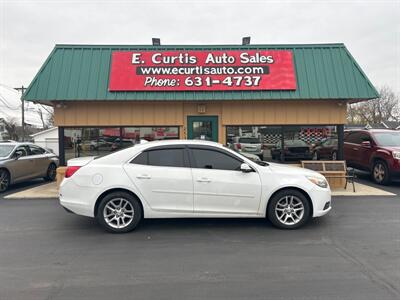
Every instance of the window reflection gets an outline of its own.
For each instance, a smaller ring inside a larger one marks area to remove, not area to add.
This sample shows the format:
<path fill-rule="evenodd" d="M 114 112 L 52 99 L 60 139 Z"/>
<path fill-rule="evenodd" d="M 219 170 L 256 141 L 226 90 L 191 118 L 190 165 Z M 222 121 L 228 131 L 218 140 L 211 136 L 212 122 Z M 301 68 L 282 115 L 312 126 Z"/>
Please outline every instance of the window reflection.
<path fill-rule="evenodd" d="M 102 156 L 121 149 L 132 146 L 144 139 L 148 141 L 166 139 L 175 139 L 179 138 L 179 131 L 178 127 L 108 127 L 104 128 L 64 128 L 64 145 L 65 161 L 72 158 L 87 156 Z"/>
<path fill-rule="evenodd" d="M 338 144 L 337 131 L 336 126 L 308 126 L 227 126 L 227 146 L 234 150 L 246 155 L 255 160 L 260 159 L 265 161 L 288 162 L 293 162 L 297 163 L 301 160 L 337 160 Z"/>

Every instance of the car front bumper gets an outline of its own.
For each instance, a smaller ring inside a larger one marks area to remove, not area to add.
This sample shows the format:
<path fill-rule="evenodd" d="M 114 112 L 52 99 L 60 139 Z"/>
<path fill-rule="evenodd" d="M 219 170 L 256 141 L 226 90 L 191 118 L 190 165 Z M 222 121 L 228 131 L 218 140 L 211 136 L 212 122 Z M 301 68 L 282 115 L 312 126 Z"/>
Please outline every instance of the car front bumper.
<path fill-rule="evenodd" d="M 313 217 L 320 217 L 326 215 L 332 208 L 331 196 L 331 192 L 330 189 L 325 189 L 317 187 L 316 187 L 310 192 L 310 196 L 313 204 Z"/>

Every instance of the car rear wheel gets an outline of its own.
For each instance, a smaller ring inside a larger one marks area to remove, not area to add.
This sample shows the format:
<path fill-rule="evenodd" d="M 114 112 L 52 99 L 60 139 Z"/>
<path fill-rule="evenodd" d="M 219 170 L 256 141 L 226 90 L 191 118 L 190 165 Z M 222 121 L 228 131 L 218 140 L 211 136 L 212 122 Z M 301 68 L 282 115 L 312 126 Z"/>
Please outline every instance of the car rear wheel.
<path fill-rule="evenodd" d="M 296 190 L 290 189 L 286 189 L 288 190 L 283 190 L 274 195 L 270 201 L 268 210 L 267 214 L 269 219 L 274 226 L 279 228 L 286 229 L 295 229 L 300 227 L 308 221 L 310 217 L 310 205 L 306 197 L 300 192 Z"/>
<path fill-rule="evenodd" d="M 131 231 L 136 228 L 142 218 L 143 213 L 141 205 L 137 199 L 128 193 L 124 192 L 114 192 L 107 195 L 101 200 L 96 217 L 100 225 L 107 231 L 115 233 L 125 233 Z"/>
<path fill-rule="evenodd" d="M 390 176 L 389 171 L 387 165 L 384 161 L 378 160 L 379 161 L 375 161 L 374 166 L 373 164 L 372 174 L 371 174 L 374 181 L 379 184 L 386 185 L 390 183 Z"/>
<path fill-rule="evenodd" d="M 0 169 L 0 193 L 3 192 L 4 192 L 8 189 L 10 182 L 10 175 L 8 171 L 4 169 Z"/>
<path fill-rule="evenodd" d="M 56 177 L 56 170 L 57 168 L 55 164 L 53 163 L 51 163 L 48 168 L 47 171 L 46 176 L 44 178 L 45 180 L 50 181 L 54 181 Z"/>

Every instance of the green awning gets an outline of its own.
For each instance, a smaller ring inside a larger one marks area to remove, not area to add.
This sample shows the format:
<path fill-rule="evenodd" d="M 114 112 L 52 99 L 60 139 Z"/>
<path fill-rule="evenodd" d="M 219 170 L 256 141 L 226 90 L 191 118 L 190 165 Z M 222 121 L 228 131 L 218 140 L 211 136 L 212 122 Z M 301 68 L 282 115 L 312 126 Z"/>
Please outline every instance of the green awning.
<path fill-rule="evenodd" d="M 172 46 L 84 45 L 56 45 L 23 96 L 25 100 L 42 102 L 57 101 L 65 101 L 104 100 L 111 101 L 116 100 L 139 101 L 167 101 L 182 100 L 186 101 L 227 100 L 307 100 L 311 99 L 330 100 L 347 100 L 356 101 L 376 98 L 380 95 L 343 44 L 307 44 L 305 45 L 249 45 L 243 46 L 231 45 L 209 46 Z M 156 92 L 112 92 L 108 91 L 111 57 L 111 53 L 116 50 L 238 50 L 244 49 L 263 50 L 292 50 L 293 54 L 297 83 L 297 89 L 292 91 L 230 91 L 200 92 L 196 91 Z"/>

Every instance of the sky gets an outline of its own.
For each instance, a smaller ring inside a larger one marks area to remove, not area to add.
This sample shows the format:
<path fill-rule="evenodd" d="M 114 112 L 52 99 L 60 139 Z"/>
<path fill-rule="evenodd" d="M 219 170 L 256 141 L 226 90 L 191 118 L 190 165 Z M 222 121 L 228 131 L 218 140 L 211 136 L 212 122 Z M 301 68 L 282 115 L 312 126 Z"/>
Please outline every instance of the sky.
<path fill-rule="evenodd" d="M 227 1 L 223 0 L 191 1 L 165 1 L 83 0 L 44 0 L 40 1 L 0 0 L 0 84 L 15 87 L 29 84 L 56 44 L 151 44 L 151 37 L 160 37 L 162 44 L 240 44 L 242 36 L 251 36 L 251 44 L 330 43 L 344 43 L 372 82 L 377 87 L 387 85 L 400 94 L 400 0 L 324 1 Z"/>

